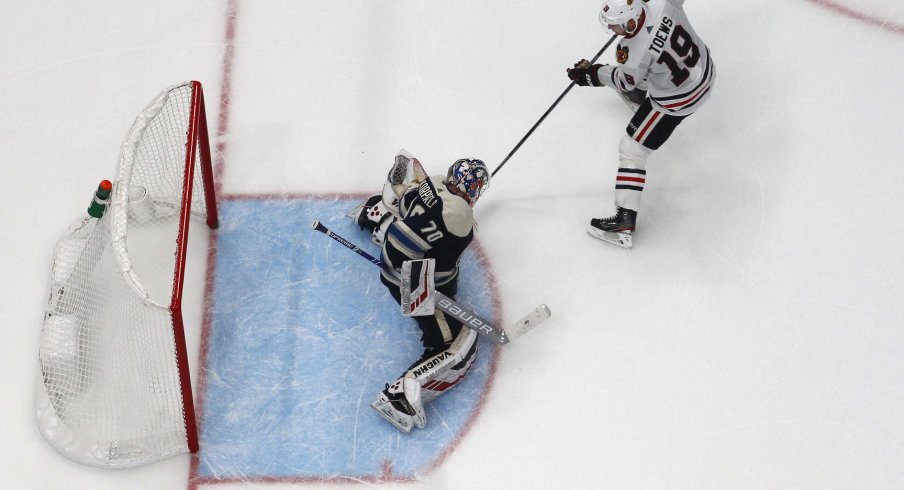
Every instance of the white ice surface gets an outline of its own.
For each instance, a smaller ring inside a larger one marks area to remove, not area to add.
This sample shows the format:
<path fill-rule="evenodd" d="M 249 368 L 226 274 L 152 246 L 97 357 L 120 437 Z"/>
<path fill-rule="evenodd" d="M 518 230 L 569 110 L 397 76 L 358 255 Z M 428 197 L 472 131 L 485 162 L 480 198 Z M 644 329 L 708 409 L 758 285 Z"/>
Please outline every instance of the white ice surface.
<path fill-rule="evenodd" d="M 610 212 L 618 140 L 630 116 L 619 99 L 601 89 L 574 89 L 500 172 L 476 210 L 481 242 L 493 266 L 507 321 L 543 302 L 555 312 L 547 324 L 507 347 L 480 417 L 453 454 L 421 483 L 398 488 L 904 489 L 904 307 L 901 302 L 904 267 L 904 169 L 897 140 L 903 136 L 904 4 L 894 0 L 837 1 L 888 24 L 867 23 L 811 0 L 709 3 L 692 0 L 685 5 L 696 29 L 711 47 L 719 72 L 713 98 L 651 160 L 634 250 L 626 251 L 597 242 L 583 233 L 590 217 Z M 33 421 L 37 349 L 52 247 L 69 222 L 85 208 L 99 179 L 111 177 L 120 143 L 134 117 L 159 90 L 183 79 L 205 83 L 212 142 L 222 144 L 223 184 L 226 193 L 367 192 L 378 188 L 394 153 L 404 146 L 435 173 L 459 156 L 481 157 L 494 169 L 567 85 L 564 68 L 596 52 L 608 38 L 596 22 L 597 2 L 480 1 L 165 2 L 6 2 L 1 20 L 0 174 L 3 180 L 0 334 L 3 441 L 0 450 L 0 488 L 139 489 L 185 488 L 190 462 L 183 456 L 145 468 L 121 471 L 90 469 L 67 461 L 42 441 Z M 197 252 L 186 293 L 187 323 L 198 325 L 204 254 Z M 236 5 L 231 71 L 225 74 L 227 14 Z M 228 114 L 218 109 L 224 78 L 230 82 Z M 190 352 L 197 353 L 197 331 L 190 331 Z M 235 488 L 278 488 L 237 484 Z"/>

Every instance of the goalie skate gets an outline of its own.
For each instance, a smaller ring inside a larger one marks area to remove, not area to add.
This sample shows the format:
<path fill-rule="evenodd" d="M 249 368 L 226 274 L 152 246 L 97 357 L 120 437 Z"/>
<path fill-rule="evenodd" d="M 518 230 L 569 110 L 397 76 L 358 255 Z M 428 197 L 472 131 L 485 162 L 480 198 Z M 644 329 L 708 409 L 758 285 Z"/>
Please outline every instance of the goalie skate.
<path fill-rule="evenodd" d="M 377 399 L 371 405 L 381 416 L 401 431 L 408 434 L 415 425 L 413 416 L 400 409 L 395 407 L 389 397 L 382 391 Z"/>
<path fill-rule="evenodd" d="M 422 428 L 426 425 L 426 419 L 421 398 L 421 387 L 419 382 L 412 374 L 408 373 L 390 385 L 378 395 L 377 399 L 371 405 L 381 416 L 404 433 L 409 433 L 414 426 Z"/>

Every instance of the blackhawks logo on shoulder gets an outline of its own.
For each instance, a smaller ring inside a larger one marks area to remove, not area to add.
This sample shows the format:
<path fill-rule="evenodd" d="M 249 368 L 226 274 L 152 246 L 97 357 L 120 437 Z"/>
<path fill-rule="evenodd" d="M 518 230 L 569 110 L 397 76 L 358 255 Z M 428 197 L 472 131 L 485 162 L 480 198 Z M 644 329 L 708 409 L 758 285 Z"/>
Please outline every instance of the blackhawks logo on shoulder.
<path fill-rule="evenodd" d="M 618 63 L 623 64 L 628 60 L 629 56 L 629 49 L 626 45 L 625 47 L 619 46 L 616 52 L 616 59 Z"/>

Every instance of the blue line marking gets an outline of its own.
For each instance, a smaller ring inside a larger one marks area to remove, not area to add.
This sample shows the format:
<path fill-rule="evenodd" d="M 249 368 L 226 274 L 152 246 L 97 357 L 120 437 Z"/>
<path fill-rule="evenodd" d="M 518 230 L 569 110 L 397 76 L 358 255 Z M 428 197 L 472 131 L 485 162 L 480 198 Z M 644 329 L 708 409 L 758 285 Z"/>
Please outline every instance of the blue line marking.
<path fill-rule="evenodd" d="M 421 353 L 420 331 L 413 320 L 405 318 L 380 281 L 378 268 L 309 226 L 315 219 L 374 255 L 379 253 L 368 234 L 343 215 L 359 203 L 345 199 L 253 200 L 222 202 L 207 360 L 198 476 L 213 479 L 286 478 L 381 478 L 390 465 L 392 478 L 410 478 L 426 472 L 453 443 L 473 416 L 487 387 L 495 346 L 481 338 L 478 358 L 466 379 L 427 407 L 427 428 L 403 435 L 369 407 L 386 383 L 394 381 Z M 458 299 L 489 319 L 495 318 L 488 279 L 470 249 L 463 258 Z"/>

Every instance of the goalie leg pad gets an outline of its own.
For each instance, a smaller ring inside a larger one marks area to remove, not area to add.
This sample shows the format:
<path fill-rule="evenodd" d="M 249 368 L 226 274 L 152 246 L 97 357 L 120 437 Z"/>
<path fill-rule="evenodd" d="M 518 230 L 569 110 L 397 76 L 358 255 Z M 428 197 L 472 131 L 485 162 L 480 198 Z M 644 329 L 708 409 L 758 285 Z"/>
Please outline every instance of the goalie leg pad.
<path fill-rule="evenodd" d="M 462 329 L 458 336 L 445 350 L 420 361 L 411 368 L 401 377 L 385 388 L 371 405 L 379 414 L 403 432 L 408 433 L 413 427 L 424 428 L 426 423 L 426 415 L 424 406 L 461 381 L 470 369 L 477 355 L 477 333 L 470 329 Z"/>
<path fill-rule="evenodd" d="M 412 418 L 415 425 L 419 428 L 425 428 L 426 416 L 424 409 L 422 397 L 422 388 L 420 384 L 410 373 L 406 373 L 403 379 L 403 392 L 406 399 L 414 412 Z"/>
<path fill-rule="evenodd" d="M 473 329 L 462 329 L 451 345 L 440 353 L 434 355 L 412 367 L 406 374 L 417 380 L 421 388 L 420 398 L 422 403 L 429 403 L 460 382 L 469 371 L 477 356 L 477 340 L 478 334 Z"/>
<path fill-rule="evenodd" d="M 426 316 L 435 314 L 435 259 L 405 260 L 401 268 L 400 301 L 403 316 Z"/>

